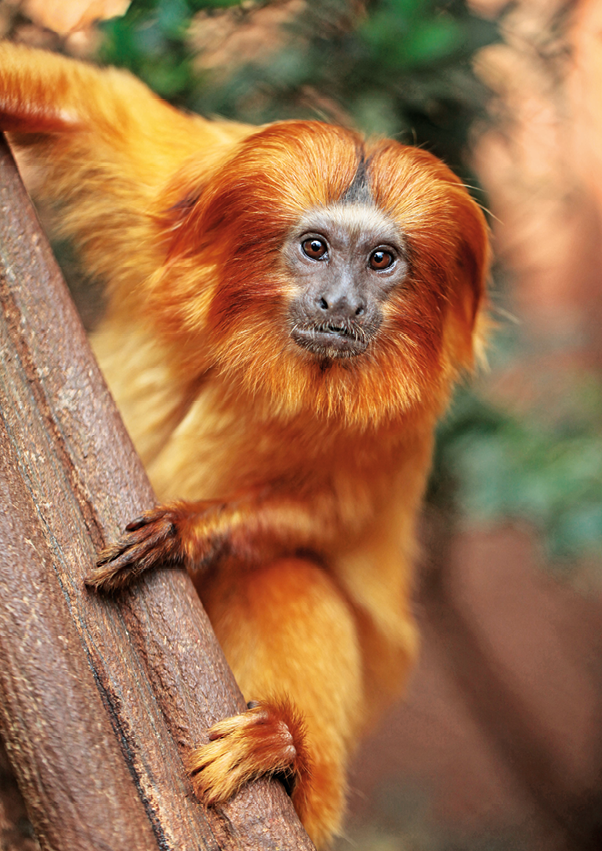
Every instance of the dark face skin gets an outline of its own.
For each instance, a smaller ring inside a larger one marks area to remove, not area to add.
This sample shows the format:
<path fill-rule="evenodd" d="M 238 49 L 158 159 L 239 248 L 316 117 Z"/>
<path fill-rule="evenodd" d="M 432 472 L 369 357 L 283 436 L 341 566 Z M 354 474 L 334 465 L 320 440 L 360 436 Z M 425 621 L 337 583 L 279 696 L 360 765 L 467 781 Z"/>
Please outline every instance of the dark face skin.
<path fill-rule="evenodd" d="M 347 358 L 358 356 L 366 351 L 382 323 L 382 307 L 393 289 L 402 286 L 408 271 L 403 239 L 395 224 L 371 204 L 340 202 L 312 211 L 306 215 L 292 232 L 284 247 L 284 257 L 295 291 L 289 308 L 290 334 L 295 343 L 322 359 Z"/>

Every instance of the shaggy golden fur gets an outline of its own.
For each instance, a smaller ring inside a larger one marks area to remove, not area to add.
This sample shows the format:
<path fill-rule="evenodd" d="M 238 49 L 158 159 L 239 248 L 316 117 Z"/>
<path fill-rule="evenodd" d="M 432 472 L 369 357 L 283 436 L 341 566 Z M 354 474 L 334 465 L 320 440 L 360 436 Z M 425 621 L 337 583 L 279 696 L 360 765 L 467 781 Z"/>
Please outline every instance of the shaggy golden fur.
<path fill-rule="evenodd" d="M 92 344 L 163 505 L 130 524 L 123 540 L 103 554 L 92 582 L 102 588 L 118 587 L 159 561 L 188 566 L 244 695 L 262 701 L 237 718 L 221 721 L 211 732 L 211 743 L 187 756 L 197 794 L 215 804 L 261 773 L 289 772 L 294 803 L 315 843 L 322 846 L 341 828 L 347 760 L 364 726 L 401 686 L 417 649 L 409 598 L 417 516 L 430 464 L 434 424 L 446 407 L 454 380 L 473 363 L 487 262 L 487 233 L 482 213 L 447 166 L 426 152 L 385 140 L 367 141 L 347 129 L 297 120 L 256 128 L 181 114 L 128 74 L 5 43 L 0 45 L 0 124 L 38 168 L 38 195 L 56 206 L 57 230 L 75 240 L 87 271 L 106 282 L 109 308 Z M 283 245 L 308 214 L 318 210 L 352 230 L 366 220 L 400 235 L 408 266 L 407 278 L 382 301 L 382 324 L 362 355 L 346 358 L 321 358 L 295 344 L 287 316 L 296 285 L 283 259 Z M 368 185 L 360 204 L 346 201 L 360 171 Z"/>

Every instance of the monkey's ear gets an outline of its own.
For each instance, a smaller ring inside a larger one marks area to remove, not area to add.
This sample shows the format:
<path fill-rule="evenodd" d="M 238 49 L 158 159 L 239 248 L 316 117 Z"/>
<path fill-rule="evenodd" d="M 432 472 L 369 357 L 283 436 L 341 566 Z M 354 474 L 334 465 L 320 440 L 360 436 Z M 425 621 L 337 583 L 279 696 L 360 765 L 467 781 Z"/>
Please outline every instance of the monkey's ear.
<path fill-rule="evenodd" d="M 195 227 L 195 221 L 198 216 L 198 208 L 203 194 L 204 184 L 193 186 L 182 186 L 176 201 L 162 211 L 161 216 L 161 225 L 165 232 L 169 235 L 170 255 L 182 252 L 187 246 L 189 251 L 195 243 L 194 235 Z"/>
<path fill-rule="evenodd" d="M 470 206 L 466 207 L 461 216 L 461 235 L 456 260 L 456 278 L 455 285 L 452 289 L 451 304 L 452 318 L 451 339 L 456 361 L 461 368 L 472 368 L 475 364 L 484 360 L 485 337 L 488 325 L 486 317 L 486 287 L 489 273 L 490 257 L 489 231 L 484 216 L 477 204 L 470 199 Z"/>
<path fill-rule="evenodd" d="M 169 253 L 187 253 L 186 249 L 191 250 L 196 243 L 196 223 L 210 177 L 205 163 L 199 161 L 199 157 L 193 157 L 186 162 L 174 175 L 159 197 L 154 213 L 155 220 L 166 237 L 169 245 Z"/>

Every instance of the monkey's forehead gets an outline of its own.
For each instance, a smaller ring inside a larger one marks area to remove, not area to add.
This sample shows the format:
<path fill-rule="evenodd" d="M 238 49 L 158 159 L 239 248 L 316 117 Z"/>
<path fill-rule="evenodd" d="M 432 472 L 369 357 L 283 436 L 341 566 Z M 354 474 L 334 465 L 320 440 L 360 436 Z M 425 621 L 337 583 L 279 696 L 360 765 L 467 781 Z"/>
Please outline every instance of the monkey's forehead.
<path fill-rule="evenodd" d="M 303 215 L 298 223 L 298 230 L 302 231 L 339 229 L 357 237 L 368 232 L 378 235 L 381 241 L 403 244 L 405 240 L 402 232 L 394 220 L 376 206 L 369 204 L 339 201 L 315 207 Z"/>

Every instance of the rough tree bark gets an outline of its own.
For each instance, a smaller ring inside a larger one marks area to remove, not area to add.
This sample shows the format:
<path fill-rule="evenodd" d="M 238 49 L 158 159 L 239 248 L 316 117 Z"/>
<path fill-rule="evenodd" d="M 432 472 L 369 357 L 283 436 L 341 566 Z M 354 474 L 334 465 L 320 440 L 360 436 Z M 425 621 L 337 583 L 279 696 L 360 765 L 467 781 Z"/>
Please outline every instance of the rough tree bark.
<path fill-rule="evenodd" d="M 84 587 L 83 578 L 94 563 L 96 552 L 155 499 L 88 346 L 84 331 L 15 170 L 7 146 L 1 142 L 0 159 L 0 731 L 42 851 L 126 851 L 214 849 L 308 849 L 312 848 L 280 784 L 263 780 L 247 788 L 223 809 L 206 811 L 194 797 L 182 767 L 181 752 L 204 739 L 204 730 L 219 718 L 238 712 L 245 706 L 188 577 L 183 571 L 158 571 L 115 599 L 105 599 Z"/>

